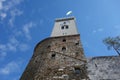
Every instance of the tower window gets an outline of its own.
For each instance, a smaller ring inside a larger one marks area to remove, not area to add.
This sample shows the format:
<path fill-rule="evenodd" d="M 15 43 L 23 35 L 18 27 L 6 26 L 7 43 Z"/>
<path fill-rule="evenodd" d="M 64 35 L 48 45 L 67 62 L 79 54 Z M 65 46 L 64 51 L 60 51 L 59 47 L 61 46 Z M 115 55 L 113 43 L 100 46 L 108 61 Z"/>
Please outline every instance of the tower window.
<path fill-rule="evenodd" d="M 61 29 L 64 29 L 64 26 L 62 26 Z"/>
<path fill-rule="evenodd" d="M 68 27 L 70 26 L 66 25 L 66 29 L 70 28 Z"/>
<path fill-rule="evenodd" d="M 66 51 L 66 47 L 64 47 L 63 46 L 62 51 Z"/>
<path fill-rule="evenodd" d="M 66 22 L 62 23 L 65 24 L 66 24 Z"/>
<path fill-rule="evenodd" d="M 75 43 L 75 45 L 79 45 L 79 41 Z"/>
<path fill-rule="evenodd" d="M 78 57 L 79 55 L 79 53 L 77 51 L 75 54 L 75 57 Z"/>
<path fill-rule="evenodd" d="M 75 54 L 77 57 L 79 53 L 77 52 Z"/>
<path fill-rule="evenodd" d="M 75 68 L 75 74 L 80 74 L 80 68 Z"/>
<path fill-rule="evenodd" d="M 37 61 L 36 59 L 35 63 L 39 62 Z"/>
<path fill-rule="evenodd" d="M 52 54 L 51 57 L 53 59 L 55 59 L 56 54 Z"/>
<path fill-rule="evenodd" d="M 66 39 L 63 39 L 63 42 L 66 42 Z"/>
<path fill-rule="evenodd" d="M 47 48 L 50 48 L 52 46 L 48 45 Z"/>

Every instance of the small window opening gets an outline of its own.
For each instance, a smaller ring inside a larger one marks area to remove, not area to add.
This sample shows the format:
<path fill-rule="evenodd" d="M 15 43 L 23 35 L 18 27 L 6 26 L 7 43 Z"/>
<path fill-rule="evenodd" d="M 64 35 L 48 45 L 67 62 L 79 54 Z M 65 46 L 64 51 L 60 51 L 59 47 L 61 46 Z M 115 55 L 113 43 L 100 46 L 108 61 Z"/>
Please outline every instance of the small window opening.
<path fill-rule="evenodd" d="M 61 29 L 64 29 L 64 26 L 62 26 Z"/>
<path fill-rule="evenodd" d="M 51 57 L 53 59 L 55 59 L 56 54 L 52 54 Z"/>
<path fill-rule="evenodd" d="M 68 27 L 70 26 L 66 25 L 66 29 L 70 28 Z"/>
<path fill-rule="evenodd" d="M 66 47 L 64 47 L 63 46 L 62 51 L 66 51 Z"/>
<path fill-rule="evenodd" d="M 62 58 L 65 59 L 66 59 L 66 57 Z"/>
<path fill-rule="evenodd" d="M 75 56 L 78 56 L 79 53 L 77 52 L 76 51 Z"/>
<path fill-rule="evenodd" d="M 39 62 L 37 61 L 36 59 L 35 63 Z"/>
<path fill-rule="evenodd" d="M 76 42 L 75 45 L 79 45 L 79 42 Z"/>
<path fill-rule="evenodd" d="M 80 68 L 75 68 L 75 74 L 80 74 Z"/>
<path fill-rule="evenodd" d="M 48 45 L 47 48 L 50 48 L 52 46 Z"/>
<path fill-rule="evenodd" d="M 66 22 L 62 23 L 65 24 L 66 24 Z"/>
<path fill-rule="evenodd" d="M 63 39 L 63 42 L 66 42 L 66 39 Z"/>

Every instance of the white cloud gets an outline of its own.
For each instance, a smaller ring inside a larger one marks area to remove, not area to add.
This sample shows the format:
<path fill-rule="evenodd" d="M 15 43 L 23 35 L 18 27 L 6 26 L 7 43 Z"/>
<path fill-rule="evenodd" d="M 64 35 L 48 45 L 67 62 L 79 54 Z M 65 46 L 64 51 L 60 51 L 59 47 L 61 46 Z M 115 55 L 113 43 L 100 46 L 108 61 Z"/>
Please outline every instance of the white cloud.
<path fill-rule="evenodd" d="M 7 44 L 8 50 L 12 51 L 16 51 L 17 50 L 17 46 L 15 45 L 13 45 L 9 43 Z"/>
<path fill-rule="evenodd" d="M 10 73 L 17 72 L 20 70 L 19 63 L 17 62 L 11 61 L 13 62 L 8 63 L 5 67 L 1 68 L 0 69 L 0 74 L 5 75 L 9 75 Z"/>
<path fill-rule="evenodd" d="M 6 18 L 7 14 L 5 13 L 1 13 L 0 15 L 2 19 Z"/>
<path fill-rule="evenodd" d="M 91 31 L 94 33 L 101 32 L 105 30 L 102 28 L 98 28 L 98 29 Z"/>
<path fill-rule="evenodd" d="M 14 26 L 14 23 L 16 16 L 19 16 L 23 14 L 23 11 L 21 11 L 17 9 L 14 9 L 10 11 L 11 17 L 9 20 L 9 22 L 10 26 Z"/>
<path fill-rule="evenodd" d="M 28 50 L 29 48 L 28 44 L 26 44 L 22 42 L 21 42 L 14 37 L 10 37 L 7 43 L 5 44 L 0 44 L 0 60 L 5 58 L 7 54 L 7 53 L 11 51 L 12 52 L 16 52 L 18 50 L 23 51 L 21 52 Z"/>
<path fill-rule="evenodd" d="M 0 9 L 2 9 L 2 2 L 0 2 Z"/>
<path fill-rule="evenodd" d="M 68 11 L 66 14 L 67 17 L 69 15 L 72 14 L 72 11 Z"/>
<path fill-rule="evenodd" d="M 117 25 L 113 28 L 118 29 L 120 30 L 120 25 Z"/>
<path fill-rule="evenodd" d="M 93 29 L 93 33 L 96 33 L 98 31 L 94 30 Z"/>
<path fill-rule="evenodd" d="M 3 44 L 0 44 L 0 60 L 4 59 L 5 58 L 7 54 L 6 55 L 7 46 Z"/>
<path fill-rule="evenodd" d="M 6 56 L 6 52 L 0 52 L 0 57 L 2 57 Z"/>
<path fill-rule="evenodd" d="M 9 42 L 14 45 L 18 45 L 19 41 L 14 37 L 10 37 Z"/>
<path fill-rule="evenodd" d="M 14 7 L 18 5 L 24 0 L 8 0 L 7 2 L 6 0 L 6 5 L 3 6 L 3 10 L 6 11 L 11 10 L 9 9 L 16 8 Z"/>
<path fill-rule="evenodd" d="M 3 44 L 0 44 L 0 51 L 6 51 L 7 50 L 7 46 Z"/>
<path fill-rule="evenodd" d="M 30 22 L 26 24 L 23 26 L 23 31 L 27 39 L 30 40 L 31 39 L 30 30 L 30 29 L 34 27 L 36 25 L 32 22 Z"/>
<path fill-rule="evenodd" d="M 25 51 L 29 49 L 29 46 L 27 44 L 23 44 L 23 43 L 19 45 L 20 51 Z"/>
<path fill-rule="evenodd" d="M 22 31 L 17 31 L 13 34 L 17 37 L 23 36 L 22 35 Z"/>
<path fill-rule="evenodd" d="M 3 51 L 0 51 L 0 60 L 4 60 L 5 56 L 6 58 L 7 53 Z"/>
<path fill-rule="evenodd" d="M 103 31 L 103 28 L 99 28 L 98 31 L 101 32 Z"/>
<path fill-rule="evenodd" d="M 0 52 L 15 51 L 16 51 L 17 45 L 18 44 L 17 41 L 13 40 L 15 39 L 12 40 L 12 37 L 9 42 L 6 44 L 0 44 Z M 15 42 L 14 43 L 14 41 L 15 41 Z"/>
<path fill-rule="evenodd" d="M 11 35 L 13 36 L 8 38 L 8 42 L 7 42 L 4 44 L 0 44 L 0 60 L 6 56 L 8 52 L 11 53 L 9 52 L 21 51 L 25 51 L 29 49 L 30 47 L 27 43 L 23 42 L 20 42 L 19 38 L 17 37 L 26 37 L 28 41 L 29 40 L 32 38 L 30 34 L 31 27 L 32 29 L 35 24 L 32 22 L 30 22 L 28 23 L 21 27 L 23 28 L 20 30 L 19 30 L 15 27 L 11 28 L 14 30 L 12 30 L 12 34 L 8 35 L 11 36 Z M 2 22 L 5 18 L 7 22 L 8 21 L 9 26 L 15 26 L 15 25 L 14 23 L 17 16 L 21 16 L 23 13 L 23 11 L 17 8 L 17 5 L 21 4 L 22 1 L 25 1 L 23 0 L 0 0 L 0 18 L 1 22 L 0 20 L 1 24 Z M 7 18 L 8 16 L 9 14 L 9 18 Z M 5 4 L 2 3 L 4 2 Z M 17 32 L 14 32 L 15 31 Z"/>
<path fill-rule="evenodd" d="M 19 29 L 15 27 L 12 27 L 13 31 L 12 30 L 12 34 L 8 35 L 11 36 L 11 35 L 13 36 L 8 38 L 8 42 L 7 42 L 4 44 L 0 44 L 0 58 L 4 58 L 7 54 L 8 52 L 11 53 L 9 52 L 21 51 L 25 51 L 29 49 L 30 47 L 27 43 L 23 42 L 20 42 L 19 37 L 26 37 L 28 41 L 29 40 L 32 39 L 30 31 L 31 31 L 31 29 L 36 25 L 32 22 L 30 22 L 26 24 L 24 25 L 23 25 L 21 30 L 17 30 Z M 3 20 L 7 19 L 5 20 L 8 22 L 9 26 L 15 26 L 14 22 L 15 22 L 17 16 L 21 16 L 23 13 L 23 11 L 17 8 L 18 5 L 22 3 L 22 1 L 25 1 L 23 0 L 0 0 L 0 18 L 1 22 L 0 20 L 1 24 Z M 40 21 L 40 24 L 42 24 L 42 21 Z M 6 17 L 10 16 L 9 17 L 9 18 Z M 6 4 L 3 4 L 4 3 Z M 14 32 L 15 31 L 17 32 Z"/>
<path fill-rule="evenodd" d="M 3 2 L 6 0 L 0 0 L 0 16 L 2 20 L 7 16 L 7 14 L 3 12 L 2 11 L 3 7 L 4 9 Z"/>
<path fill-rule="evenodd" d="M 8 40 L 10 41 L 6 44 L 7 50 L 8 51 L 18 51 L 16 50 L 25 51 L 29 49 L 29 48 L 28 44 L 21 42 L 14 37 L 12 37 Z"/>
<path fill-rule="evenodd" d="M 120 35 L 120 25 L 117 25 L 112 28 L 114 28 L 114 32 L 116 36 L 119 35 Z"/>
<path fill-rule="evenodd" d="M 18 44 L 19 46 L 19 41 L 14 37 L 12 37 L 8 40 L 10 41 L 6 44 L 9 51 L 16 51 L 17 49 Z"/>
<path fill-rule="evenodd" d="M 42 25 L 44 21 L 43 20 L 42 18 L 39 22 L 40 25 Z"/>
<path fill-rule="evenodd" d="M 10 26 L 13 26 L 14 24 L 15 18 L 16 16 L 20 16 L 23 12 L 15 7 L 20 4 L 23 0 L 6 0 L 8 1 L 4 0 L 0 0 L 0 17 L 2 22 L 7 16 L 7 15 L 11 15 L 11 18 L 6 20 L 9 22 Z M 3 2 L 5 2 L 4 6 L 3 3 Z"/>
<path fill-rule="evenodd" d="M 0 0 L 0 11 L 3 7 L 3 2 L 7 0 Z"/>

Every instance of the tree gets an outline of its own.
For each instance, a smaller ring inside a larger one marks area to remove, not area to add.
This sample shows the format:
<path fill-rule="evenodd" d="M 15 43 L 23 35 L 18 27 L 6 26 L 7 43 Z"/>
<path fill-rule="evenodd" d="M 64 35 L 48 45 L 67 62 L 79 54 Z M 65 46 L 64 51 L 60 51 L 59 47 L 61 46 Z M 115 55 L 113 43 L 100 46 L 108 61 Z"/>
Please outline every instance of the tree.
<path fill-rule="evenodd" d="M 104 39 L 103 42 L 107 47 L 108 49 L 109 50 L 113 48 L 117 53 L 120 57 L 120 36 L 116 36 L 118 37 L 109 37 Z"/>

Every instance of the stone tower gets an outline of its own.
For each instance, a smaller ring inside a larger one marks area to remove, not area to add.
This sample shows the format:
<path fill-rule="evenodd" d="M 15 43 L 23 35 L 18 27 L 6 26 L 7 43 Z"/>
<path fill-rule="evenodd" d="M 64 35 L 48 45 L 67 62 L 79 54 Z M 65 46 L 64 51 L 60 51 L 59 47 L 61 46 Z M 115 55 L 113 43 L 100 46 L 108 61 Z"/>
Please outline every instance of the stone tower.
<path fill-rule="evenodd" d="M 75 18 L 64 18 L 62 19 L 57 19 L 55 22 L 54 27 L 52 32 L 51 37 L 66 36 L 69 35 L 67 36 L 71 35 L 75 35 L 79 34 L 77 30 L 75 22 Z"/>
<path fill-rule="evenodd" d="M 36 46 L 34 50 L 34 53 L 32 57 L 25 70 L 20 79 L 21 80 L 86 80 L 88 79 L 86 69 L 86 61 L 83 50 L 82 45 L 80 41 L 80 35 L 77 30 L 76 26 L 75 19 L 74 17 L 70 17 L 68 18 L 63 18 L 55 20 L 55 24 L 52 32 L 51 37 L 45 39 L 39 42 Z"/>

